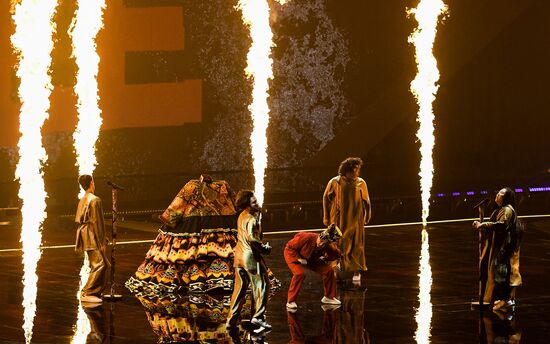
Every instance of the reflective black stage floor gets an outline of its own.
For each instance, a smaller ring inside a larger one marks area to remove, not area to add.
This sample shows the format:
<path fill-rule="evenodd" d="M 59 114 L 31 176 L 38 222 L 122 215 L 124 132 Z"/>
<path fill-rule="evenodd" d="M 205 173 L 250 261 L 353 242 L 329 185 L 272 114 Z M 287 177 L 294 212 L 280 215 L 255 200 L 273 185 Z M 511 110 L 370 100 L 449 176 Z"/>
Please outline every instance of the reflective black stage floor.
<path fill-rule="evenodd" d="M 549 343 L 550 337 L 550 218 L 529 219 L 522 249 L 521 270 L 525 284 L 518 292 L 518 306 L 513 314 L 480 313 L 470 309 L 470 302 L 477 296 L 477 235 L 466 221 L 429 225 L 427 241 L 422 246 L 422 228 L 418 225 L 394 226 L 368 228 L 367 261 L 369 269 L 360 288 L 345 284 L 339 286 L 339 294 L 344 304 L 336 310 L 323 310 L 320 301 L 322 294 L 321 279 L 315 275 L 308 275 L 302 291 L 298 312 L 289 315 L 285 309 L 286 293 L 290 278 L 282 256 L 283 245 L 293 234 L 280 234 L 266 236 L 275 248 L 267 262 L 282 283 L 282 289 L 270 300 L 268 318 L 274 329 L 264 338 L 266 343 L 501 343 Z M 123 287 L 124 282 L 140 264 L 150 244 L 141 242 L 117 245 L 117 290 L 124 295 L 122 301 L 84 310 L 80 308 L 76 297 L 82 258 L 70 247 L 44 249 L 38 265 L 38 284 L 35 316 L 26 323 L 25 328 L 32 331 L 32 343 L 85 343 L 105 342 L 120 343 L 153 343 L 195 335 L 196 342 L 229 343 L 223 324 L 223 312 L 217 313 L 210 308 L 223 308 L 222 299 L 197 299 L 182 297 L 175 306 L 168 300 L 143 304 Z M 2 224 L 0 230 L 0 343 L 25 343 L 21 252 L 6 250 L 19 247 L 19 226 Z M 72 245 L 74 228 L 68 223 L 49 223 L 44 230 L 44 246 Z M 134 223 L 120 223 L 119 241 L 151 240 L 156 236 L 155 225 Z M 421 255 L 424 259 L 424 285 L 419 283 Z M 170 311 L 180 310 L 174 318 L 161 315 L 160 308 Z M 430 267 L 433 283 L 429 278 Z"/>

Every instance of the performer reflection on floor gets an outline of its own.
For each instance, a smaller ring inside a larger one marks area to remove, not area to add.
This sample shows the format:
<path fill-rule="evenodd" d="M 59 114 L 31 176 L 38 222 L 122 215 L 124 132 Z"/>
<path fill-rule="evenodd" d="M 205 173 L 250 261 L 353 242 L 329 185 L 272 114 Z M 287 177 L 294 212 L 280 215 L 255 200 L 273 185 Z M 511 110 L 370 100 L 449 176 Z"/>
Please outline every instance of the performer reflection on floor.
<path fill-rule="evenodd" d="M 108 333 L 106 325 L 105 316 L 105 310 L 102 304 L 98 303 L 82 303 L 80 306 L 83 310 L 86 315 L 89 326 L 89 333 L 82 333 L 82 335 L 86 335 L 86 338 L 81 337 L 80 334 L 74 336 L 71 342 L 73 344 L 100 344 L 108 342 L 107 333 Z"/>
<path fill-rule="evenodd" d="M 521 343 L 522 335 L 521 331 L 518 326 L 515 314 L 512 314 L 503 310 L 497 310 L 492 313 L 484 313 L 480 314 L 479 335 L 480 344 L 488 344 L 501 343 L 516 344 Z"/>
<path fill-rule="evenodd" d="M 360 290 L 357 289 L 353 290 L 341 290 L 341 296 L 342 305 L 339 311 L 339 323 L 338 330 L 336 334 L 336 343 L 340 343 L 342 344 L 349 343 L 366 344 L 370 343 L 370 336 L 366 329 L 365 309 L 366 289 Z"/>
<path fill-rule="evenodd" d="M 290 310 L 287 313 L 287 318 L 291 339 L 290 344 L 314 343 L 319 344 L 330 343 L 334 343 L 335 339 L 335 332 L 337 325 L 337 320 L 338 314 L 337 305 L 323 305 L 323 321 L 322 330 L 319 335 L 308 337 L 305 336 L 301 328 L 298 314 Z"/>
<path fill-rule="evenodd" d="M 229 295 L 213 297 L 207 294 L 181 295 L 174 294 L 157 298 L 152 297 L 145 293 L 136 296 L 144 308 L 147 319 L 158 339 L 159 343 L 189 342 L 194 343 L 200 342 L 230 343 L 233 335 L 239 337 L 245 335 L 238 329 L 234 334 L 230 333 L 226 327 L 225 322 L 229 309 Z M 249 316 L 250 304 L 244 307 L 245 316 Z"/>

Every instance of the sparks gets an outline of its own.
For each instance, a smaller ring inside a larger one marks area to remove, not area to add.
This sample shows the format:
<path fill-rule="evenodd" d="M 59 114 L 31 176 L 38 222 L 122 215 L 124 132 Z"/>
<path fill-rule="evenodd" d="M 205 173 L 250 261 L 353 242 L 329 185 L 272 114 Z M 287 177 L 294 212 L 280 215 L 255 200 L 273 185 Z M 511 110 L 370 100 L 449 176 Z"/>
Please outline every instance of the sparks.
<path fill-rule="evenodd" d="M 36 273 L 37 265 L 41 255 L 41 228 L 46 216 L 46 194 L 43 177 L 42 165 L 47 159 L 46 151 L 42 145 L 42 139 L 41 128 L 47 118 L 50 105 L 49 98 L 52 88 L 51 79 L 48 73 L 51 63 L 51 54 L 53 47 L 53 41 L 52 37 L 55 26 L 53 18 L 57 4 L 55 0 L 24 0 L 14 6 L 13 20 L 15 25 L 15 32 L 11 37 L 11 42 L 18 57 L 17 75 L 20 80 L 18 92 L 21 104 L 20 115 L 20 129 L 21 136 L 18 143 L 19 153 L 19 159 L 15 174 L 20 183 L 19 196 L 21 202 L 22 224 L 21 237 L 24 273 L 23 278 L 23 297 L 24 319 L 23 328 L 26 342 L 30 343 L 33 332 L 33 323 L 36 311 L 36 301 L 38 277 Z"/>
<path fill-rule="evenodd" d="M 242 11 L 243 22 L 249 27 L 252 43 L 247 55 L 247 66 L 245 70 L 247 76 L 253 80 L 252 102 L 249 106 L 253 122 L 253 129 L 250 137 L 252 152 L 253 167 L 255 179 L 255 194 L 259 205 L 263 205 L 264 193 L 265 170 L 267 165 L 267 140 L 266 133 L 269 121 L 269 108 L 267 102 L 269 86 L 268 81 L 273 77 L 272 66 L 273 62 L 270 56 L 273 45 L 273 36 L 269 21 L 269 7 L 266 0 L 240 0 L 238 6 Z"/>
<path fill-rule="evenodd" d="M 429 213 L 429 201 L 433 177 L 433 166 L 432 153 L 435 142 L 434 133 L 434 123 L 433 102 L 438 89 L 439 72 L 436 59 L 433 55 L 433 47 L 437 29 L 438 18 L 446 13 L 447 8 L 442 0 L 420 0 L 417 8 L 408 11 L 409 15 L 413 14 L 419 25 L 409 38 L 409 42 L 415 45 L 415 58 L 418 70 L 416 77 L 411 83 L 410 89 L 417 101 L 419 108 L 418 115 L 419 129 L 416 136 L 420 142 L 421 161 L 419 174 L 420 178 L 422 205 L 422 221 L 425 227 Z"/>
<path fill-rule="evenodd" d="M 416 312 L 415 319 L 417 323 L 417 329 L 415 333 L 415 339 L 418 344 L 426 344 L 430 343 L 431 331 L 432 307 L 431 298 L 432 274 L 430 262 L 429 243 L 429 237 L 425 226 L 422 231 L 422 239 L 420 259 L 419 270 L 419 306 Z"/>

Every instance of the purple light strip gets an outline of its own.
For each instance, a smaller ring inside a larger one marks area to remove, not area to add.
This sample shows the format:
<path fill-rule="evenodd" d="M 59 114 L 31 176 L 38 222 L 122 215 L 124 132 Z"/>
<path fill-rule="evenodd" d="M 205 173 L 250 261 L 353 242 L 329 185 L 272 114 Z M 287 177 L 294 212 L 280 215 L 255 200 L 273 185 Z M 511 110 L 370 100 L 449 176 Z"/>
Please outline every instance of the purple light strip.
<path fill-rule="evenodd" d="M 516 193 L 523 193 L 527 191 L 532 192 L 550 192 L 550 186 L 541 186 L 539 187 L 520 188 L 522 187 L 513 188 Z M 466 191 L 465 193 L 459 192 L 453 192 L 449 194 L 445 193 L 436 193 L 437 197 L 442 197 L 451 196 L 455 197 L 460 196 L 464 194 L 468 196 L 472 196 L 476 194 L 476 192 L 474 191 Z M 488 195 L 490 191 L 484 190 L 482 190 L 478 193 L 481 195 Z"/>

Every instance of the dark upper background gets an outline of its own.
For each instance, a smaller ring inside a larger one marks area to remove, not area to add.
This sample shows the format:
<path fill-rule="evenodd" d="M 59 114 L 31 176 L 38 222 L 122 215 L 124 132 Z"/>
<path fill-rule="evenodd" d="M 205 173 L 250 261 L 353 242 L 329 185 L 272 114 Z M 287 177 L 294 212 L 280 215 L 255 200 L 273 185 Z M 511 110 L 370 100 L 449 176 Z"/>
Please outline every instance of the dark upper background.
<path fill-rule="evenodd" d="M 98 192 L 108 199 L 108 189 L 100 182 L 111 178 L 129 187 L 123 199 L 127 209 L 142 209 L 166 206 L 184 182 L 204 170 L 229 181 L 233 188 L 252 187 L 250 152 L 247 141 L 251 126 L 246 109 L 251 88 L 243 73 L 249 39 L 232 1 L 128 0 L 107 2 L 106 25 L 97 42 L 102 59 L 99 79 L 106 129 L 102 131 L 98 147 Z M 418 197 L 418 144 L 415 138 L 417 108 L 408 87 L 415 74 L 414 50 L 406 41 L 416 22 L 406 16 L 406 8 L 416 6 L 417 1 L 357 0 L 291 0 L 286 8 L 272 2 L 272 26 L 275 32 L 274 71 L 271 94 L 272 120 L 268 134 L 270 163 L 267 173 L 267 202 L 318 200 L 328 178 L 336 173 L 338 163 L 347 156 L 357 155 L 367 161 L 363 171 L 373 199 Z M 550 78 L 550 2 L 542 0 L 446 0 L 450 15 L 439 27 L 434 50 L 441 75 L 439 91 L 434 105 L 436 131 L 434 193 L 486 189 L 491 192 L 503 185 L 530 186 L 549 185 L 550 155 L 546 135 L 550 128 L 548 85 Z M 50 158 L 45 174 L 50 197 L 48 203 L 50 212 L 70 212 L 77 189 L 70 130 L 76 121 L 70 86 L 74 83 L 75 62 L 71 59 L 69 35 L 59 34 L 54 55 L 52 78 L 57 91 L 66 95 L 52 97 L 53 124 L 47 125 L 45 142 Z M 13 62 L 4 45 L 0 80 L 3 84 L 2 112 L 4 149 L 0 152 L 0 206 L 17 205 L 13 171 L 17 124 L 16 80 L 13 76 Z M 62 1 L 57 18 L 58 26 L 67 29 L 74 11 L 74 1 Z M 169 13 L 183 24 L 182 31 L 172 34 L 162 14 Z M 139 32 L 131 28 L 146 18 L 149 32 L 139 43 Z M 114 50 L 133 31 L 131 40 L 138 42 Z M 144 113 L 139 101 L 146 99 L 150 107 Z M 0 33 L 5 37 L 11 28 L 2 26 Z"/>

